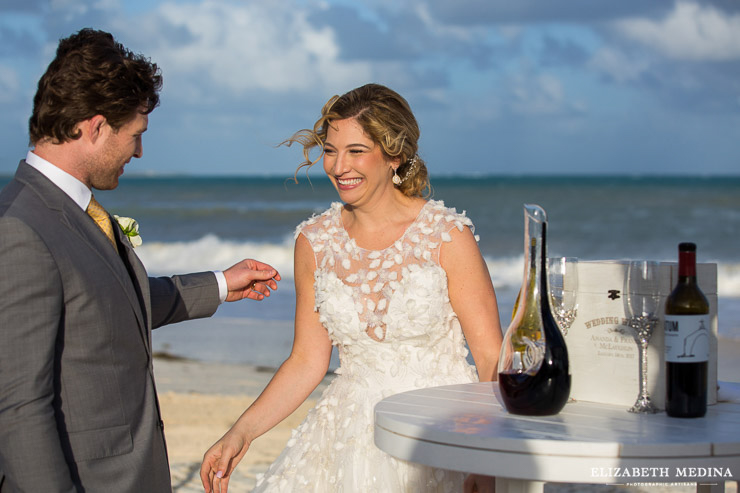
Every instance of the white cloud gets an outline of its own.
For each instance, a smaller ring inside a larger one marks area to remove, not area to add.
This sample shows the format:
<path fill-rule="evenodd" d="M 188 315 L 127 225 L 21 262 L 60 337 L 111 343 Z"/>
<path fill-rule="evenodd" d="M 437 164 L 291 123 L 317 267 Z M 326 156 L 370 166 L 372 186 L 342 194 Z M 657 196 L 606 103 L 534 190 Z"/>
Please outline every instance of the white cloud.
<path fill-rule="evenodd" d="M 64 13 L 66 16 L 71 17 L 77 15 L 84 15 L 88 11 L 88 7 L 85 3 L 74 0 L 51 0 L 49 3 L 53 12 L 58 13 Z"/>
<path fill-rule="evenodd" d="M 174 78 L 184 84 L 195 84 L 205 78 L 210 89 L 227 90 L 233 97 L 252 90 L 280 92 L 353 86 L 370 79 L 371 69 L 368 64 L 347 62 L 340 60 L 340 48 L 331 29 L 314 27 L 307 19 L 306 11 L 293 3 L 247 3 L 224 0 L 208 0 L 195 4 L 164 3 L 145 20 L 150 36 L 159 38 L 150 54 L 153 60 L 161 65 L 167 81 Z M 187 32 L 183 39 L 167 40 L 158 30 L 164 24 L 170 30 L 182 29 Z M 189 97 L 201 97 L 200 90 L 194 86 L 187 88 L 182 85 L 175 89 L 182 95 L 190 92 Z M 136 29 L 141 30 L 143 26 L 137 24 Z M 188 77 L 176 77 L 183 74 Z"/>
<path fill-rule="evenodd" d="M 671 14 L 661 21 L 653 21 L 645 19 L 628 19 L 616 22 L 616 27 L 625 36 L 649 46 L 668 57 L 681 60 L 712 60 L 716 61 L 740 59 L 740 15 L 727 16 L 711 5 L 703 6 L 691 2 L 679 1 Z"/>
<path fill-rule="evenodd" d="M 645 72 L 649 69 L 649 64 L 647 60 L 628 56 L 621 51 L 610 47 L 605 47 L 598 50 L 592 57 L 589 62 L 589 66 L 600 72 L 606 73 L 609 76 L 619 82 L 628 82 L 636 80 Z"/>
<path fill-rule="evenodd" d="M 429 32 L 438 38 L 446 38 L 463 41 L 470 41 L 476 33 L 485 32 L 485 28 L 476 28 L 468 26 L 462 27 L 447 24 L 443 24 L 437 21 L 429 11 L 429 6 L 423 2 L 419 2 L 413 10 Z"/>
<path fill-rule="evenodd" d="M 19 89 L 20 87 L 18 75 L 15 70 L 4 65 L 0 64 L 0 103 L 15 102 L 19 97 Z"/>
<path fill-rule="evenodd" d="M 517 112 L 525 114 L 553 114 L 563 109 L 565 98 L 563 87 L 561 81 L 557 78 L 549 74 L 543 74 L 533 77 L 527 74 L 522 74 L 521 76 L 515 77 L 512 81 L 511 91 L 514 98 L 512 102 L 512 106 Z"/>

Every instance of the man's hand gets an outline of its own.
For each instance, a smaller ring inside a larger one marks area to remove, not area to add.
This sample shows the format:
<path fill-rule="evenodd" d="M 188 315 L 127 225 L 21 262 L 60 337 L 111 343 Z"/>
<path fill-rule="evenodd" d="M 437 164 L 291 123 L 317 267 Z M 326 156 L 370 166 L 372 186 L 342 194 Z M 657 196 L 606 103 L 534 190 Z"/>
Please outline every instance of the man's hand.
<path fill-rule="evenodd" d="M 237 301 L 246 298 L 257 300 L 261 300 L 270 295 L 270 290 L 277 290 L 277 283 L 281 278 L 277 270 L 267 264 L 251 259 L 246 259 L 227 269 L 223 273 L 227 283 L 228 293 L 226 301 Z"/>

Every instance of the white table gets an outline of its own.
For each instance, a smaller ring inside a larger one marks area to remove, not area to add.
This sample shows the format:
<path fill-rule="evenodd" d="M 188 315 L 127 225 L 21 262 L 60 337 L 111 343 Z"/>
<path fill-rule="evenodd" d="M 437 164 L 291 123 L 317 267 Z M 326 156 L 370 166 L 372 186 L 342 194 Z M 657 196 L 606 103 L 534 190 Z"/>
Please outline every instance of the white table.
<path fill-rule="evenodd" d="M 496 476 L 497 493 L 542 491 L 545 482 L 602 484 L 647 483 L 698 483 L 697 491 L 724 492 L 724 482 L 740 480 L 740 385 L 721 382 L 720 387 L 720 403 L 709 407 L 705 417 L 692 419 L 669 418 L 665 413 L 650 415 L 628 413 L 625 406 L 586 402 L 570 402 L 558 415 L 541 417 L 520 416 L 507 413 L 498 399 L 498 386 L 494 383 L 477 383 L 429 388 L 393 395 L 379 402 L 375 408 L 375 443 L 382 450 L 398 458 L 440 468 Z"/>

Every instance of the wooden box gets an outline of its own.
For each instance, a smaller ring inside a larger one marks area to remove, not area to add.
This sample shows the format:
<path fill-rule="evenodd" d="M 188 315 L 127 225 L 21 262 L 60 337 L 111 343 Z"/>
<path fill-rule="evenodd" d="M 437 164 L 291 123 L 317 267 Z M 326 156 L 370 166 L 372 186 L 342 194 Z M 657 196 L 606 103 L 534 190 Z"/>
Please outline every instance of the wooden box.
<path fill-rule="evenodd" d="M 633 405 L 639 393 L 639 367 L 638 346 L 627 323 L 625 296 L 628 261 L 578 261 L 577 315 L 565 338 L 568 349 L 572 380 L 571 395 L 573 399 L 623 405 L 627 408 Z M 659 263 L 659 278 L 661 297 L 660 322 L 651 339 L 648 351 L 648 389 L 653 402 L 660 410 L 665 408 L 665 375 L 663 321 L 665 300 L 677 282 L 677 263 Z M 708 370 L 708 404 L 716 404 L 717 397 L 717 264 L 697 264 L 697 282 L 709 301 L 711 322 L 710 355 Z"/>

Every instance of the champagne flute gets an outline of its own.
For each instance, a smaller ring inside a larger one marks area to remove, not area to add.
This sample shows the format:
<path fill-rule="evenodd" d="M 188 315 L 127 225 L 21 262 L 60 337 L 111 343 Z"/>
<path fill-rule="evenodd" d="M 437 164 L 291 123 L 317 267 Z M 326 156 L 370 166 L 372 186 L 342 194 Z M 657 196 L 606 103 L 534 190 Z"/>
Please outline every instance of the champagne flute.
<path fill-rule="evenodd" d="M 628 411 L 634 413 L 656 413 L 660 411 L 651 401 L 647 387 L 647 349 L 652 335 L 659 322 L 660 304 L 660 294 L 657 262 L 644 260 L 629 262 L 627 277 L 628 288 L 625 292 L 626 313 L 628 320 L 628 324 L 638 345 L 639 357 L 639 392 L 636 402 Z"/>
<path fill-rule="evenodd" d="M 577 258 L 571 257 L 556 257 L 549 259 L 548 275 L 549 275 L 550 298 L 552 310 L 554 316 L 563 336 L 566 336 L 577 314 L 577 291 L 578 287 Z"/>

